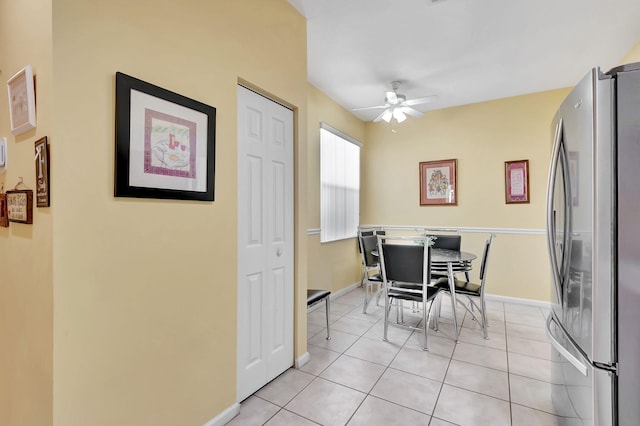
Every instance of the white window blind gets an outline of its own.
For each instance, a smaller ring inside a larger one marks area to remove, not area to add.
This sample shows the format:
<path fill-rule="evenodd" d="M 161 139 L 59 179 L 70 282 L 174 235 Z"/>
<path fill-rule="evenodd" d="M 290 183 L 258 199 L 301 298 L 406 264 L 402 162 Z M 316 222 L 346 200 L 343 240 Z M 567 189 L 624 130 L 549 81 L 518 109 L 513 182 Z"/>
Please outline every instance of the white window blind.
<path fill-rule="evenodd" d="M 321 153 L 320 157 L 321 165 L 321 242 L 328 242 L 357 236 L 357 229 L 359 222 L 360 159 L 360 142 L 338 131 L 325 123 L 321 123 L 320 136 Z"/>

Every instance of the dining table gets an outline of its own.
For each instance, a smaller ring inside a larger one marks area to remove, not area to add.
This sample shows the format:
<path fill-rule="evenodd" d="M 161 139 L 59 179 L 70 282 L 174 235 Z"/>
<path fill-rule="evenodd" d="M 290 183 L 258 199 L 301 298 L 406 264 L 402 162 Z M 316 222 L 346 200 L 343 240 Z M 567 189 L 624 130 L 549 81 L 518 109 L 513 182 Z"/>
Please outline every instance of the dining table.
<path fill-rule="evenodd" d="M 459 334 L 462 326 L 458 327 L 456 304 L 455 277 L 455 273 L 466 273 L 468 278 L 468 273 L 472 268 L 472 261 L 476 259 L 478 255 L 468 252 L 437 248 L 431 248 L 431 273 L 448 277 L 449 286 L 455 332 L 455 340 L 458 341 Z M 377 249 L 371 252 L 374 256 L 378 257 Z"/>

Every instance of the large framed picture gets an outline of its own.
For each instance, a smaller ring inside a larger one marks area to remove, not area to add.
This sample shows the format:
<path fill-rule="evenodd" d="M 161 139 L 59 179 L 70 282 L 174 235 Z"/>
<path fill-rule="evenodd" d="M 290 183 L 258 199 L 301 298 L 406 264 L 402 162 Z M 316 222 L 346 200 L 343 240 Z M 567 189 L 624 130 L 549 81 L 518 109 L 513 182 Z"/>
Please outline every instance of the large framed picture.
<path fill-rule="evenodd" d="M 519 160 L 515 161 L 505 161 L 505 204 L 518 203 L 529 203 L 529 183 L 528 160 Z"/>
<path fill-rule="evenodd" d="M 457 159 L 449 159 L 447 160 L 419 162 L 420 187 L 420 205 L 457 205 Z"/>
<path fill-rule="evenodd" d="M 14 135 L 18 135 L 36 127 L 35 90 L 33 72 L 31 66 L 27 65 L 13 76 L 7 81 L 9 104 L 10 122 L 11 130 Z"/>
<path fill-rule="evenodd" d="M 119 72 L 116 75 L 116 143 L 115 166 L 115 197 L 127 197 L 214 201 L 214 193 L 216 108 Z"/>

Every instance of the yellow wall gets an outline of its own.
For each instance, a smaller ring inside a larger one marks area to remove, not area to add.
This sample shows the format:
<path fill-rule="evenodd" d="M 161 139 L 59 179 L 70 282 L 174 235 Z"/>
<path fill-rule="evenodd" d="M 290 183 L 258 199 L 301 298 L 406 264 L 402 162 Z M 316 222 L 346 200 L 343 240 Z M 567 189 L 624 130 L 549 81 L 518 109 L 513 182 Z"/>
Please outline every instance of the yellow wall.
<path fill-rule="evenodd" d="M 427 113 L 423 120 L 409 120 L 392 133 L 388 124 L 364 124 L 306 83 L 306 32 L 304 19 L 283 0 L 247 0 L 239 2 L 185 0 L 178 5 L 167 0 L 112 1 L 48 0 L 0 0 L 0 75 L 4 81 L 25 65 L 32 64 L 36 75 L 38 128 L 15 137 L 10 132 L 6 102 L 0 102 L 0 135 L 8 138 L 9 168 L 0 181 L 8 189 L 22 176 L 28 188 L 35 188 L 33 142 L 46 134 L 51 142 L 52 208 L 34 208 L 34 225 L 14 224 L 0 232 L 0 425 L 55 425 L 202 424 L 234 403 L 236 364 L 236 84 L 240 78 L 296 107 L 296 357 L 306 351 L 306 285 L 337 290 L 359 279 L 359 262 L 353 239 L 320 246 L 317 235 L 306 236 L 306 229 L 319 227 L 319 170 L 317 122 L 324 121 L 363 142 L 361 222 L 380 223 L 541 228 L 551 116 L 568 89 Z M 217 107 L 216 201 L 212 203 L 113 198 L 115 84 L 114 75 L 118 70 Z M 548 271 L 543 237 L 502 235 L 497 238 L 491 270 L 491 293 L 548 299 Z M 460 202 L 458 207 L 417 207 L 417 161 L 444 158 L 459 158 Z M 532 204 L 523 206 L 503 205 L 503 160 L 530 159 Z M 467 234 L 463 243 L 474 251 L 481 246 L 482 235 Z M 640 60 L 639 44 L 621 62 Z M 0 99 L 6 99 L 6 85 L 1 85 Z"/>
<path fill-rule="evenodd" d="M 369 123 L 366 130 L 367 149 L 363 151 L 363 189 L 362 218 L 364 223 L 373 224 L 471 227 L 545 229 L 545 197 L 550 149 L 550 123 L 557 108 L 568 93 L 568 89 L 558 90 L 427 112 L 422 119 L 409 119 L 401 124 Z M 494 240 L 487 291 L 494 294 L 540 300 L 549 300 L 550 294 L 549 270 L 544 235 L 503 235 Z M 419 161 L 458 159 L 458 206 L 419 206 Z M 504 204 L 504 161 L 529 159 L 530 189 L 530 204 Z M 481 255 L 485 235 L 463 235 L 463 249 Z"/>
<path fill-rule="evenodd" d="M 318 122 L 323 121 L 363 142 L 362 155 L 361 224 L 418 225 L 533 229 L 540 232 L 545 226 L 544 206 L 551 141 L 550 123 L 555 111 L 571 88 L 539 93 L 429 112 L 422 120 L 410 119 L 401 124 L 363 123 L 310 84 L 309 95 L 309 164 L 308 199 L 310 228 L 320 228 L 319 167 L 319 141 Z M 545 235 L 522 235 L 500 234 L 493 244 L 488 289 L 492 294 L 546 301 L 550 298 L 549 270 Z M 318 234 L 309 236 L 309 287 L 338 291 L 359 279 L 359 256 L 354 239 L 322 244 Z M 450 158 L 458 158 L 459 202 L 457 207 L 420 207 L 418 201 L 418 162 Z M 506 205 L 504 201 L 504 161 L 528 159 L 530 169 L 531 203 L 524 205 Z M 481 255 L 486 234 L 464 233 L 464 248 Z M 640 42 L 625 57 L 620 63 L 640 61 Z"/>
<path fill-rule="evenodd" d="M 52 329 L 52 208 L 37 208 L 34 201 L 32 225 L 13 223 L 7 228 L 0 228 L 0 424 L 9 426 L 20 425 L 47 425 L 52 423 L 52 358 L 53 354 Z M 35 190 L 34 142 L 44 136 L 48 136 L 51 144 L 51 155 L 55 166 L 55 139 L 53 135 L 51 44 L 51 0 L 0 0 L 0 137 L 7 137 L 8 165 L 6 173 L 0 173 L 0 183 L 5 190 L 12 189 L 22 176 L 27 189 Z M 10 131 L 6 81 L 27 64 L 32 66 L 36 78 L 37 128 L 15 136 Z"/>
<path fill-rule="evenodd" d="M 638 42 L 623 58 L 620 63 L 621 64 L 625 64 L 640 61 L 640 42 Z"/>
<path fill-rule="evenodd" d="M 239 77 L 297 107 L 296 184 L 296 288 L 306 289 L 306 141 L 307 135 L 306 22 L 285 0 L 205 1 L 109 0 L 56 0 L 53 4 L 53 33 L 56 150 L 52 170 L 56 208 L 54 224 L 54 425 L 201 425 L 235 403 L 236 362 L 237 160 L 237 84 Z M 215 203 L 113 198 L 115 82 L 116 70 L 217 107 Z M 306 293 L 296 291 L 297 311 L 306 312 Z M 296 353 L 306 350 L 306 341 L 298 339 Z"/>
<path fill-rule="evenodd" d="M 336 129 L 362 142 L 361 154 L 367 149 L 364 136 L 365 124 L 351 113 L 340 106 L 309 83 L 308 88 L 308 175 L 307 202 L 309 214 L 308 219 L 309 229 L 320 229 L 320 122 L 324 122 Z M 320 234 L 308 235 L 308 288 L 326 289 L 336 292 L 360 280 L 360 261 L 356 239 L 349 239 L 320 244 Z M 363 178 L 361 186 L 367 185 Z"/>

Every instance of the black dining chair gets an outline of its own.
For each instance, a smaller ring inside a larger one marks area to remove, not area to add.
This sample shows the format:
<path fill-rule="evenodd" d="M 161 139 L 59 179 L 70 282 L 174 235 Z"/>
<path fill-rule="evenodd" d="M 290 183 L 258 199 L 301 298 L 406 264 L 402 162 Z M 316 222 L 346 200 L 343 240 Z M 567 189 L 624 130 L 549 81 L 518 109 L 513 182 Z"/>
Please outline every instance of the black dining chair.
<path fill-rule="evenodd" d="M 362 282 L 365 290 L 364 294 L 363 313 L 366 314 L 368 305 L 375 294 L 379 301 L 380 290 L 382 289 L 382 278 L 379 272 L 379 266 L 378 257 L 373 254 L 377 247 L 377 232 L 374 230 L 372 234 L 368 234 L 369 231 L 359 231 L 359 239 L 363 274 Z M 371 290 L 374 286 L 376 288 L 375 292 Z M 383 233 L 378 235 L 385 235 Z M 367 232 L 367 234 L 362 233 Z"/>
<path fill-rule="evenodd" d="M 454 279 L 455 290 L 456 296 L 461 295 L 466 296 L 469 303 L 465 304 L 458 298 L 456 298 L 457 302 L 463 305 L 466 310 L 471 314 L 473 318 L 481 327 L 485 339 L 488 339 L 488 321 L 486 313 L 485 291 L 485 287 L 489 255 L 492 242 L 494 237 L 492 233 L 485 243 L 481 264 L 479 279 L 479 283 Z M 442 277 L 435 282 L 434 286 L 450 293 L 450 287 L 448 277 Z M 480 318 L 478 318 L 474 312 L 476 309 Z M 477 298 L 477 304 L 473 298 Z"/>
<path fill-rule="evenodd" d="M 378 249 L 381 273 L 383 277 L 385 302 L 384 331 L 383 341 L 387 341 L 390 310 L 393 302 L 397 310 L 397 325 L 411 329 L 419 329 L 423 331 L 423 350 L 428 350 L 427 338 L 431 309 L 441 289 L 430 285 L 431 250 L 427 243 L 427 237 L 411 237 L 411 241 L 404 237 L 386 237 L 378 236 Z M 404 306 L 403 301 L 416 302 L 421 305 L 422 313 L 422 318 L 418 325 L 413 326 L 403 323 L 398 319 Z"/>
<path fill-rule="evenodd" d="M 432 248 L 439 249 L 443 249 L 457 251 L 461 250 L 461 235 L 449 235 L 431 234 L 426 235 L 433 239 L 433 243 Z M 441 276 L 446 276 L 448 272 L 438 271 L 432 271 L 432 275 Z M 468 282 L 470 278 L 468 272 L 465 272 L 465 277 Z"/>
<path fill-rule="evenodd" d="M 434 238 L 432 248 L 453 250 L 456 251 L 460 251 L 461 247 L 461 235 L 445 235 L 429 234 L 428 237 Z"/>
<path fill-rule="evenodd" d="M 330 332 L 330 298 L 331 292 L 327 290 L 317 289 L 307 289 L 307 308 L 308 308 L 323 300 L 325 301 L 326 317 L 326 329 L 327 335 L 326 339 L 331 341 Z"/>

